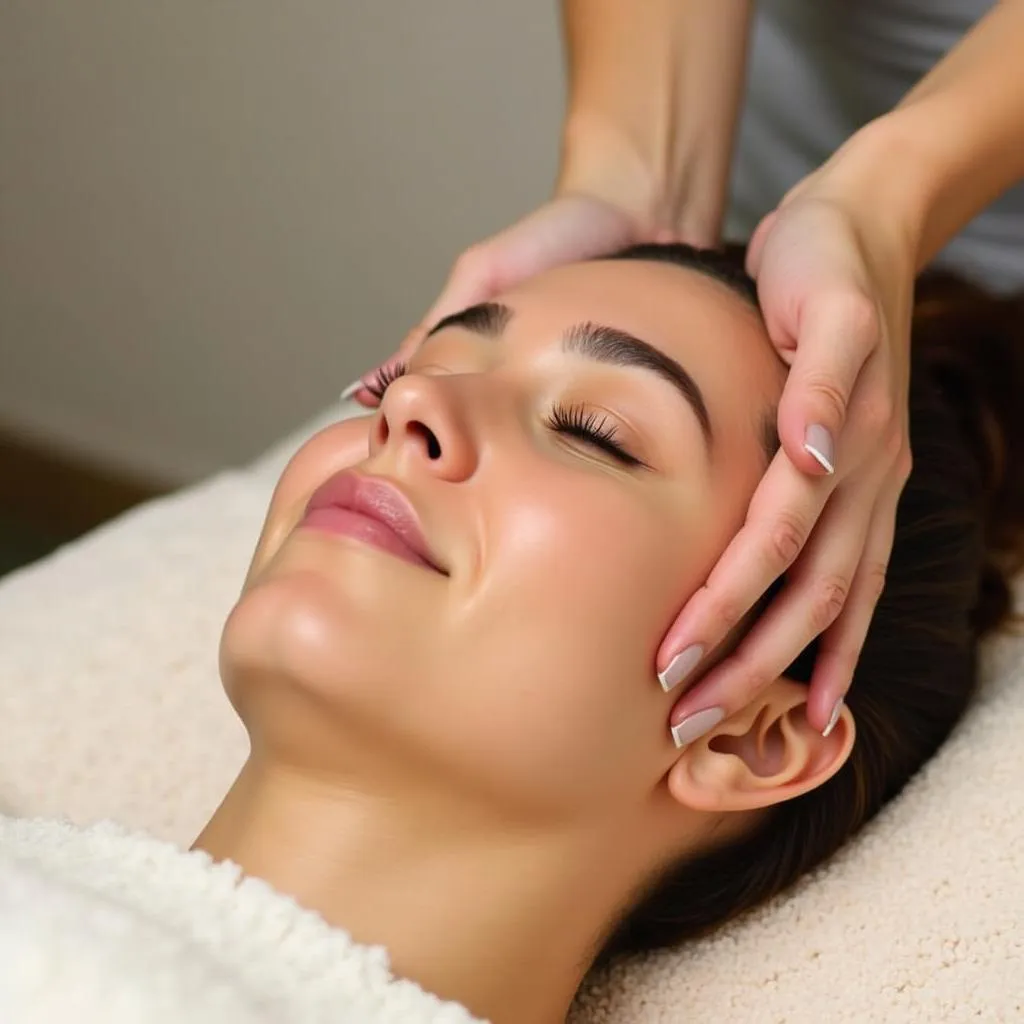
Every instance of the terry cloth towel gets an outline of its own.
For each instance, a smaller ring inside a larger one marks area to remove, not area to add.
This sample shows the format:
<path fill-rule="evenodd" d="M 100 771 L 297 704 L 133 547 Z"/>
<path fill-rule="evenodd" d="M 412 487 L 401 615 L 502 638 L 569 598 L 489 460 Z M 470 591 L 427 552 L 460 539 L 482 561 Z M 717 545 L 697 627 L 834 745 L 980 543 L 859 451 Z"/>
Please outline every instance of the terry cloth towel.
<path fill-rule="evenodd" d="M 437 999 L 411 982 L 392 978 L 384 949 L 364 947 L 258 879 L 245 878 L 233 863 L 214 863 L 206 853 L 182 851 L 169 844 L 104 822 L 82 829 L 61 821 L 0 819 L 0 1022 L 13 1024 L 482 1024 L 460 1006 Z"/>

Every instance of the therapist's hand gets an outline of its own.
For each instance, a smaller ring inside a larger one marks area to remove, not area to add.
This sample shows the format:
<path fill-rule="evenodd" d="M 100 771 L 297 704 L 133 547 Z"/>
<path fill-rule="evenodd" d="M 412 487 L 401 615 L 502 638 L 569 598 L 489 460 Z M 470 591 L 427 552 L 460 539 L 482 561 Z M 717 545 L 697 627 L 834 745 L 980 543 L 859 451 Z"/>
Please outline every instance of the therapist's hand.
<path fill-rule="evenodd" d="M 444 317 L 472 305 L 489 300 L 494 295 L 538 273 L 559 265 L 607 255 L 637 243 L 683 241 L 698 245 L 715 243 L 711 227 L 681 225 L 673 230 L 657 226 L 654 218 L 642 217 L 607 200 L 583 194 L 566 194 L 556 197 L 501 232 L 467 249 L 456 261 L 441 294 L 417 326 L 410 331 L 395 354 L 384 365 L 410 358 L 432 327 Z M 377 404 L 370 388 L 354 386 L 347 392 L 367 407 Z M 362 378 L 364 384 L 373 384 L 377 369 Z"/>
<path fill-rule="evenodd" d="M 677 744 L 684 745 L 736 711 L 781 674 L 815 637 L 822 634 L 808 698 L 807 718 L 824 733 L 836 720 L 881 590 L 892 545 L 897 502 L 912 465 L 908 437 L 909 327 L 915 265 L 909 234 L 899 225 L 869 223 L 822 181 L 810 178 L 758 227 L 748 252 L 748 268 L 755 278 L 768 332 L 779 354 L 791 367 L 779 407 L 778 424 L 782 445 L 752 499 L 744 526 L 670 629 L 658 653 L 657 666 L 663 686 L 678 685 L 681 696 L 669 718 Z M 782 573 L 786 583 L 736 649 L 715 665 L 715 651 Z M 687 693 L 684 680 L 711 666 Z"/>

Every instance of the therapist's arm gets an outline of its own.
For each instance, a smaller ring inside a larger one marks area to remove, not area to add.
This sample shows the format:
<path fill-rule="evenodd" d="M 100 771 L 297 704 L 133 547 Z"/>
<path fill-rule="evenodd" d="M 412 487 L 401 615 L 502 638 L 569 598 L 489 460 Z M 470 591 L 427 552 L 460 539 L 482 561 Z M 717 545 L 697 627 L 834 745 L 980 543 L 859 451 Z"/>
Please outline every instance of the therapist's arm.
<path fill-rule="evenodd" d="M 557 193 L 591 195 L 624 208 L 687 241 L 709 244 L 717 242 L 725 206 L 738 112 L 743 94 L 751 8 L 750 0 L 564 0 L 563 10 L 568 69 L 568 101 L 562 141 L 562 161 Z"/>
<path fill-rule="evenodd" d="M 1009 187 L 1024 178 L 1024 0 L 1002 0 L 893 110 L 860 130 L 814 177 L 816 187 L 840 198 L 865 220 L 901 222 L 914 249 L 914 265 L 920 270 L 970 220 Z"/>

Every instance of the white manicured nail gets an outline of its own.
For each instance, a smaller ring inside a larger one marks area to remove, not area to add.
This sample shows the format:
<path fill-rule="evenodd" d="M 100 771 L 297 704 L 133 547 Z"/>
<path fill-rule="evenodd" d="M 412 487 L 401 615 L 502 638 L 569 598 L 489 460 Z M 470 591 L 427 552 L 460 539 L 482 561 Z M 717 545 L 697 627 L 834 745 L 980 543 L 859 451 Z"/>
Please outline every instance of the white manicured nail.
<path fill-rule="evenodd" d="M 346 401 L 350 399 L 362 389 L 366 386 L 361 379 L 358 379 L 349 385 L 340 393 L 339 400 L 342 401 Z"/>
<path fill-rule="evenodd" d="M 834 729 L 840 717 L 844 703 L 841 697 L 835 704 L 826 727 L 822 731 L 823 738 L 828 738 Z"/>
<path fill-rule="evenodd" d="M 670 691 L 687 677 L 696 668 L 703 656 L 704 651 L 702 645 L 691 645 L 673 658 L 665 669 L 658 674 L 659 682 L 666 693 Z"/>
<path fill-rule="evenodd" d="M 688 717 L 677 725 L 671 727 L 671 733 L 676 747 L 681 748 L 697 739 L 705 734 L 724 719 L 725 713 L 721 707 L 713 707 L 696 713 Z"/>
<path fill-rule="evenodd" d="M 826 471 L 830 475 L 834 474 L 835 468 L 834 444 L 830 433 L 826 428 L 818 424 L 812 424 L 806 429 L 804 448 Z"/>

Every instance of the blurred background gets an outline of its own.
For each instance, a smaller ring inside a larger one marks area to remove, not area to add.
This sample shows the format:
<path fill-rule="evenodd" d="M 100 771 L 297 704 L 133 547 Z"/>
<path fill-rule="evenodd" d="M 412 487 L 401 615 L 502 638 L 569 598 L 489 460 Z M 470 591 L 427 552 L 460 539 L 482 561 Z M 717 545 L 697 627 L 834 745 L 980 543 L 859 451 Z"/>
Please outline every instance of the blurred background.
<path fill-rule="evenodd" d="M 335 400 L 340 389 L 391 351 L 435 296 L 456 253 L 544 199 L 553 184 L 563 97 L 558 5 L 549 0 L 484 3 L 472 0 L 89 0 L 4 0 L 0 5 L 0 573 L 34 558 L 141 500 L 247 461 Z"/>

